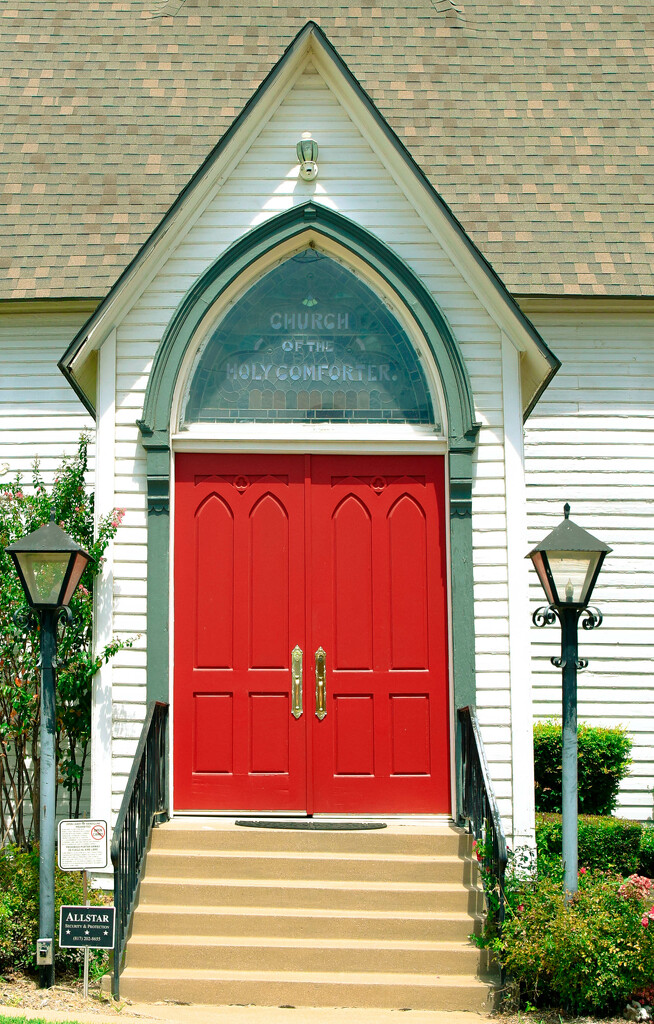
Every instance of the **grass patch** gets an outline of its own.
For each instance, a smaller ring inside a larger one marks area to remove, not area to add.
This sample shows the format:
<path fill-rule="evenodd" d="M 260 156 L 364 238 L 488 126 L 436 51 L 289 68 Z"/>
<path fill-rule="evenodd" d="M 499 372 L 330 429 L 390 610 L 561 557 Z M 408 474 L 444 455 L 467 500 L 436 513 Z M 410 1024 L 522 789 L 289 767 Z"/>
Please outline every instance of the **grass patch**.
<path fill-rule="evenodd" d="M 39 1018 L 20 1016 L 7 1016 L 0 1014 L 0 1021 L 3 1024 L 53 1024 L 52 1020 L 47 1021 L 45 1018 Z M 79 1024 L 79 1022 L 69 1020 L 71 1021 L 66 1021 L 56 1022 L 56 1024 Z"/>

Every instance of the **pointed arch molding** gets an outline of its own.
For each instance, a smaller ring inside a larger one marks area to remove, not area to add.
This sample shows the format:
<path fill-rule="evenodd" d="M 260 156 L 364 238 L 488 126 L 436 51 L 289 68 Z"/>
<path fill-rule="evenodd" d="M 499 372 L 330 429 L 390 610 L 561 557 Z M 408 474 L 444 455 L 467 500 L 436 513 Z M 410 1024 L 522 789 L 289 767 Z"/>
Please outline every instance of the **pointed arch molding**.
<path fill-rule="evenodd" d="M 363 261 L 384 280 L 397 297 L 400 306 L 406 306 L 423 335 L 440 377 L 447 415 L 450 504 L 451 581 L 453 664 L 456 707 L 474 703 L 475 690 L 474 677 L 471 496 L 473 460 L 480 425 L 475 422 L 473 397 L 467 372 L 459 347 L 432 296 L 410 268 L 378 238 L 339 214 L 310 201 L 272 218 L 232 245 L 198 280 L 184 298 L 165 333 L 156 354 L 146 390 L 143 417 L 138 423 L 147 457 L 148 529 L 148 565 L 147 576 L 148 628 L 147 633 L 148 699 L 169 699 L 168 623 L 169 619 L 171 414 L 177 381 L 190 343 L 214 301 L 252 264 L 277 247 L 310 228 Z"/>

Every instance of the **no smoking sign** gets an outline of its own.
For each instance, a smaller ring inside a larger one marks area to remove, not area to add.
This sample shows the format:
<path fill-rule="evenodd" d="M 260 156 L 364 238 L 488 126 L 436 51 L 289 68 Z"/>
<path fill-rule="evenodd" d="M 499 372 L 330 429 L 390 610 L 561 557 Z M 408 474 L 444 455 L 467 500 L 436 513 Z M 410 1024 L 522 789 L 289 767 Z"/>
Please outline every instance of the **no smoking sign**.
<path fill-rule="evenodd" d="M 60 868 L 65 871 L 99 870 L 105 868 L 108 862 L 107 822 L 102 820 L 74 819 L 63 819 L 59 824 L 58 861 Z"/>

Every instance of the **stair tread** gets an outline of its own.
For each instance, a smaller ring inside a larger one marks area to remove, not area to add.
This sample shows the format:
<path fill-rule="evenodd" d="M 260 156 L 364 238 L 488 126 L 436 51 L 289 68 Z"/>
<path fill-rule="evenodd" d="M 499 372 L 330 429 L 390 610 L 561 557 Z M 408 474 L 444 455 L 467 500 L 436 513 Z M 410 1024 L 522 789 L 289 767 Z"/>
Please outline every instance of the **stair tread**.
<path fill-rule="evenodd" d="M 484 990 L 491 984 L 493 979 L 484 980 L 472 974 L 450 975 L 436 975 L 404 974 L 388 972 L 366 972 L 348 973 L 323 971 L 319 972 L 242 970 L 221 970 L 198 968 L 165 968 L 160 970 L 152 968 L 138 968 L 127 966 L 121 974 L 121 981 L 129 979 L 150 979 L 158 977 L 168 980 L 211 981 L 283 982 L 290 985 L 299 985 L 310 982 L 336 984 L 345 988 L 357 984 L 426 987 L 444 985 L 459 987 L 473 986 Z"/>
<path fill-rule="evenodd" d="M 345 919 L 381 921 L 404 920 L 427 921 L 473 921 L 475 916 L 465 912 L 448 911 L 360 910 L 313 908 L 271 907 L 205 906 L 199 905 L 190 911 L 187 904 L 142 904 L 138 909 L 137 914 L 148 913 L 169 916 L 176 914 L 186 914 L 190 912 L 195 916 L 202 915 L 227 915 L 231 917 L 245 916 L 286 917 L 308 918 Z"/>
<path fill-rule="evenodd" d="M 455 862 L 461 865 L 472 862 L 476 862 L 476 858 L 467 857 L 454 853 L 448 854 L 378 853 L 366 851 L 356 852 L 312 851 L 277 850 L 233 850 L 228 848 L 190 851 L 165 848 L 158 848 L 150 851 L 148 856 L 167 859 L 181 858 L 185 860 L 214 859 L 225 858 L 239 860 L 287 861 L 291 860 L 306 861 L 319 861 L 330 860 L 379 863 L 414 863 L 418 864 L 433 863 L 438 866 Z"/>
<path fill-rule="evenodd" d="M 209 878 L 188 876 L 171 878 L 167 876 L 155 876 L 147 873 L 141 886 L 150 884 L 178 886 L 183 885 L 199 886 L 243 886 L 264 887 L 277 886 L 284 889 L 295 888 L 299 889 L 312 888 L 364 891 L 368 890 L 401 892 L 405 891 L 422 892 L 452 892 L 464 890 L 467 892 L 480 893 L 484 891 L 479 887 L 462 882 L 422 882 L 362 881 L 357 879 L 353 881 L 339 880 L 255 878 L 213 877 Z"/>
<path fill-rule="evenodd" d="M 223 817 L 210 819 L 203 815 L 194 820 L 193 816 L 179 815 L 156 827 L 158 833 L 178 832 L 196 834 L 200 832 L 234 832 L 236 827 L 242 836 L 263 831 L 254 827 L 247 829 L 235 825 L 233 817 Z M 410 824 L 385 821 L 386 828 L 365 833 L 371 836 L 382 834 L 386 836 L 417 836 L 415 835 L 462 837 L 468 837 L 469 833 L 465 829 L 446 821 L 423 824 Z M 301 829 L 295 830 L 280 829 L 272 830 L 293 835 L 299 833 L 319 836 L 325 833 L 319 830 L 314 831 Z M 313 819 L 323 824 L 350 820 L 349 815 L 340 818 L 320 817 Z M 379 818 L 363 815 L 356 820 L 373 823 L 380 822 Z M 294 821 L 309 819 L 290 816 L 276 819 L 280 824 L 286 820 Z M 235 816 L 247 820 L 249 816 L 245 813 Z M 261 812 L 260 817 L 266 819 L 266 812 Z"/>
<path fill-rule="evenodd" d="M 177 934 L 166 936 L 132 935 L 129 945 L 166 946 L 173 944 L 179 946 L 251 947 L 258 946 L 295 949 L 308 948 L 350 949 L 363 950 L 367 949 L 390 950 L 426 950 L 435 952 L 473 950 L 478 948 L 468 941 L 444 940 L 403 940 L 336 938 L 308 938 L 240 936 L 222 936 L 182 935 Z"/>

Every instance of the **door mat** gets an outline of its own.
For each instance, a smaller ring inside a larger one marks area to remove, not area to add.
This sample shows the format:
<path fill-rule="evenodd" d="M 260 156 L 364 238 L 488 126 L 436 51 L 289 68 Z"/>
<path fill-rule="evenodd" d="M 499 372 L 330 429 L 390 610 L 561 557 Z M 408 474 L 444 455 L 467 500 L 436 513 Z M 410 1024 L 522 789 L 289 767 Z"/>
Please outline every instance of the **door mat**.
<path fill-rule="evenodd" d="M 235 824 L 239 826 L 258 828 L 289 829 L 328 831 L 373 830 L 382 829 L 387 827 L 386 823 L 368 822 L 329 822 L 306 820 L 290 821 L 272 820 L 236 820 Z"/>

